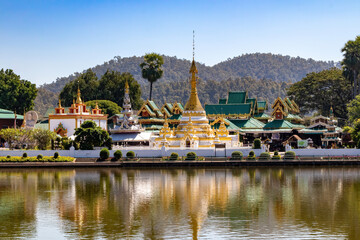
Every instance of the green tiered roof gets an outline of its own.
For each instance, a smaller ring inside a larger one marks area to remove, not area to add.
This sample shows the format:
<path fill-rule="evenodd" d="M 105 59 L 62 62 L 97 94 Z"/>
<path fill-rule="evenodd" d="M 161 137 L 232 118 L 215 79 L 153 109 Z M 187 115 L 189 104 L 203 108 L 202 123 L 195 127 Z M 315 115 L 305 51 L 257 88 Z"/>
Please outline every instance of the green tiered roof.
<path fill-rule="evenodd" d="M 247 98 L 246 101 L 246 103 L 248 103 L 252 104 L 253 113 L 256 113 L 258 109 L 257 106 L 257 99 L 255 98 Z"/>
<path fill-rule="evenodd" d="M 289 113 L 285 119 L 293 120 L 294 119 L 302 120 L 303 119 L 299 116 L 298 115 Z"/>
<path fill-rule="evenodd" d="M 171 120 L 180 120 L 182 116 L 181 114 L 174 114 L 169 118 L 167 119 Z"/>
<path fill-rule="evenodd" d="M 205 110 L 207 115 L 213 114 L 217 114 L 219 115 L 223 114 L 227 115 L 238 114 L 244 115 L 245 114 L 251 114 L 251 104 L 206 104 L 205 106 Z"/>
<path fill-rule="evenodd" d="M 15 115 L 14 112 L 9 110 L 3 109 L 0 108 L 0 119 L 15 119 Z M 20 120 L 23 119 L 23 115 L 18 115 L 17 113 L 16 118 Z"/>
<path fill-rule="evenodd" d="M 178 103 L 179 108 L 182 108 L 180 109 L 184 110 L 184 106 L 180 103 Z"/>
<path fill-rule="evenodd" d="M 157 115 L 157 116 L 161 116 L 163 115 L 160 110 L 157 106 L 154 101 L 149 100 L 149 102 L 148 100 L 149 104 L 151 107 L 154 113 L 155 112 Z"/>
<path fill-rule="evenodd" d="M 227 104 L 227 99 L 225 98 L 220 98 L 219 100 L 219 104 Z"/>
<path fill-rule="evenodd" d="M 245 103 L 246 101 L 247 96 L 247 92 L 230 92 L 229 91 L 228 96 L 227 104 L 234 104 Z"/>
<path fill-rule="evenodd" d="M 282 120 L 276 119 L 266 124 L 263 128 L 266 129 L 293 129 L 295 126 L 291 123 L 285 120 Z"/>
<path fill-rule="evenodd" d="M 250 119 L 235 119 L 229 120 L 238 127 L 244 129 L 262 129 L 265 125 L 265 124 L 253 118 L 248 118 Z"/>
<path fill-rule="evenodd" d="M 271 118 L 268 114 L 264 113 L 258 113 L 260 114 L 256 114 L 255 113 L 254 118 L 259 119 L 270 119 Z"/>
<path fill-rule="evenodd" d="M 225 125 L 227 129 L 227 130 L 240 131 L 242 130 L 230 121 L 226 119 L 224 119 L 225 123 L 226 123 Z M 213 125 L 211 126 L 214 127 L 216 129 L 218 129 L 220 125 L 220 123 L 216 123 Z M 212 122 L 214 121 L 210 121 L 210 123 Z"/>
<path fill-rule="evenodd" d="M 268 109 L 267 101 L 259 101 L 258 100 L 257 105 L 258 110 L 262 110 L 263 111 Z"/>
<path fill-rule="evenodd" d="M 164 107 L 164 110 L 168 116 L 171 116 L 171 114 L 166 107 L 165 109 Z"/>

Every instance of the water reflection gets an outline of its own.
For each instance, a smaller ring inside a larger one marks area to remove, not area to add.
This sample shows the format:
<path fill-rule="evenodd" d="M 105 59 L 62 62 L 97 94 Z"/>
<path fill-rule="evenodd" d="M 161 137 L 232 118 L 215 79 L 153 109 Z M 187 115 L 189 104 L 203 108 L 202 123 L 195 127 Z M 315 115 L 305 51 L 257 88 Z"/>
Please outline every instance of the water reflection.
<path fill-rule="evenodd" d="M 68 239 L 108 239 L 131 238 L 161 239 L 182 238 L 187 239 L 210 238 L 239 238 L 243 237 L 275 239 L 282 238 L 340 239 L 338 238 L 357 239 L 360 235 L 360 168 L 265 168 L 223 169 L 156 169 L 130 170 L 105 168 L 97 170 L 93 169 L 59 170 L 39 169 L 1 170 L 0 175 L 0 238 L 48 239 L 50 233 Z"/>

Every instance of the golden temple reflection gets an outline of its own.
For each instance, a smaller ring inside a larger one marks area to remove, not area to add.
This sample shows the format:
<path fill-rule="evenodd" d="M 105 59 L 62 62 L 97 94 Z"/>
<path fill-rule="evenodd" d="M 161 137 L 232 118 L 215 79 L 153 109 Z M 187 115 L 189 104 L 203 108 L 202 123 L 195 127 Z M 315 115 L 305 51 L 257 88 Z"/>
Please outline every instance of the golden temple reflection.
<path fill-rule="evenodd" d="M 26 225 L 29 229 L 21 238 L 36 238 L 37 219 L 43 218 L 38 212 L 39 206 L 46 206 L 53 209 L 61 227 L 60 231 L 69 239 L 86 238 L 94 239 L 143 238 L 157 239 L 166 238 L 190 238 L 195 239 L 221 235 L 225 238 L 230 233 L 234 233 L 233 238 L 239 236 L 277 239 L 277 232 L 280 228 L 285 237 L 313 238 L 318 233 L 327 238 L 339 238 L 356 239 L 360 232 L 358 223 L 360 219 L 360 168 L 251 168 L 237 169 L 148 169 L 138 170 L 114 169 L 38 170 L 8 170 L 0 172 L 0 238 L 15 238 Z M 242 235 L 250 232 L 254 235 Z M 292 229 L 286 233 L 285 228 Z"/>

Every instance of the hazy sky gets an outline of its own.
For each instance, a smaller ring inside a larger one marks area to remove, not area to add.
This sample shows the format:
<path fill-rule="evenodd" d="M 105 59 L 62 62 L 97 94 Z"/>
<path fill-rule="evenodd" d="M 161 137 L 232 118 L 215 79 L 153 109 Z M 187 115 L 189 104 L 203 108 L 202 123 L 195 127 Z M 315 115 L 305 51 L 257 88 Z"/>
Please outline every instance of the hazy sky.
<path fill-rule="evenodd" d="M 338 61 L 342 59 L 341 49 L 346 41 L 355 39 L 360 33 L 360 1 L 356 0 L 319 1 L 311 0 L 262 1 L 258 0 L 234 1 L 219 0 L 197 1 L 175 1 L 171 0 L 157 1 L 141 1 L 131 0 L 127 1 L 61 0 L 56 1 L 48 0 L 39 1 L 35 0 L 0 0 L 0 68 L 11 68 L 23 78 L 38 84 L 49 83 L 61 77 L 95 66 L 111 59 L 115 56 L 141 56 L 145 53 L 154 52 L 186 59 L 192 59 L 192 31 L 195 30 L 196 60 L 209 66 L 242 54 L 255 52 L 280 54 L 320 60 L 331 60 Z"/>

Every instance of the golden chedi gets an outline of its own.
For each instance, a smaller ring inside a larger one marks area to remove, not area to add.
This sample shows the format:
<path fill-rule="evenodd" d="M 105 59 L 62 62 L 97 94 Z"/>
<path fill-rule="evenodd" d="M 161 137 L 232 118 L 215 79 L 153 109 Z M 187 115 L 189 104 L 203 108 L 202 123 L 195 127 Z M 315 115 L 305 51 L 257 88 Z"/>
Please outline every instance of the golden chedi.
<path fill-rule="evenodd" d="M 206 113 L 202 106 L 198 97 L 197 88 L 197 75 L 198 71 L 196 67 L 194 59 L 193 59 L 189 73 L 191 74 L 190 84 L 191 86 L 191 90 L 189 99 L 185 106 L 180 122 L 176 129 L 170 129 L 168 123 L 167 119 L 166 119 L 163 127 L 159 133 L 159 137 L 155 138 L 151 141 L 150 146 L 155 147 L 161 147 L 163 146 L 171 148 L 211 148 L 215 147 L 215 144 L 221 143 L 225 143 L 227 147 L 237 146 L 239 136 L 235 135 L 230 136 L 223 123 L 218 130 L 212 129 L 206 116 Z"/>

